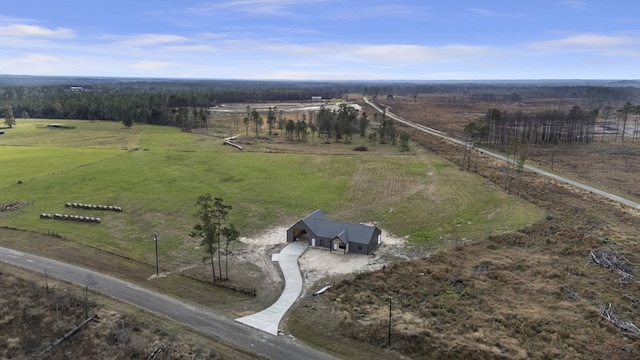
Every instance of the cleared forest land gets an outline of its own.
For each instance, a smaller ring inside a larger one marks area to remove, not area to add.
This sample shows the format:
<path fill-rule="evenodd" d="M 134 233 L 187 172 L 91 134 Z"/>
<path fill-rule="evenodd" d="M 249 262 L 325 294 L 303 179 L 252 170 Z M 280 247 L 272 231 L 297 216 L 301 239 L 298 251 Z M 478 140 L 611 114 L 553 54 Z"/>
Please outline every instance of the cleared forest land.
<path fill-rule="evenodd" d="M 545 219 L 514 232 L 493 235 L 441 251 L 422 259 L 394 264 L 383 270 L 362 274 L 341 281 L 324 296 L 305 297 L 287 322 L 295 334 L 328 347 L 338 347 L 342 338 L 363 341 L 378 347 L 386 357 L 395 358 L 400 353 L 413 358 L 441 359 L 496 358 L 509 359 L 582 358 L 633 359 L 640 357 L 638 335 L 622 324 L 638 324 L 638 298 L 640 288 L 634 275 L 638 265 L 640 214 L 635 210 L 533 174 L 525 173 L 519 195 L 547 211 Z M 554 154 L 554 170 L 579 177 L 632 197 L 638 186 L 619 164 L 638 149 L 636 144 L 605 139 L 604 143 L 534 148 L 528 154 L 540 154 L 533 159 L 551 168 L 550 153 Z M 488 108 L 502 106 L 494 103 L 440 103 L 423 98 L 408 97 L 383 100 L 393 112 L 407 119 L 452 134 L 462 134 L 465 125 L 482 117 Z M 412 139 L 431 151 L 458 164 L 462 158 L 462 147 L 412 131 Z M 504 163 L 480 155 L 477 173 L 499 187 L 505 186 Z M 601 146 L 620 147 L 626 150 L 600 154 Z M 609 259 L 616 258 L 610 268 L 600 266 L 603 253 Z M 391 348 L 388 347 L 389 299 L 391 297 Z M 367 358 L 355 350 L 349 354 L 355 358 Z M 340 348 L 346 353 L 350 344 Z"/>

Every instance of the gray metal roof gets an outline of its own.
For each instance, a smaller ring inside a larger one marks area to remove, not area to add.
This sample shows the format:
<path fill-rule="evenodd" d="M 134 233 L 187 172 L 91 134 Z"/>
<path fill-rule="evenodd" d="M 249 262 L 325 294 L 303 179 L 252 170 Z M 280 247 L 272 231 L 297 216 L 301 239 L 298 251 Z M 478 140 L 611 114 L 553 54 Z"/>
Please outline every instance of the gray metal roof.
<path fill-rule="evenodd" d="M 318 236 L 320 237 L 332 239 L 337 237 L 344 242 L 347 243 L 351 242 L 359 244 L 369 244 L 370 241 L 377 227 L 360 224 L 349 223 L 330 220 L 322 211 L 318 209 L 303 219 L 302 222 Z"/>

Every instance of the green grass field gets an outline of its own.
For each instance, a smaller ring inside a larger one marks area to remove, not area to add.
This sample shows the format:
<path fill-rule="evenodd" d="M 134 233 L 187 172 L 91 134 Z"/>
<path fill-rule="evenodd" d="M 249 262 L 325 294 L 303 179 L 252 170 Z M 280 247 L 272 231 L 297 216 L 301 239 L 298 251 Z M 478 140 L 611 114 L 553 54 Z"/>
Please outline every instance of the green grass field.
<path fill-rule="evenodd" d="M 436 246 L 454 238 L 471 238 L 483 236 L 489 232 L 513 230 L 540 219 L 543 215 L 540 210 L 516 197 L 506 195 L 482 178 L 463 172 L 430 154 L 400 153 L 397 147 L 378 145 L 368 153 L 352 152 L 353 145 L 316 143 L 312 144 L 258 144 L 245 146 L 244 152 L 222 145 L 219 137 L 186 133 L 175 128 L 141 125 L 126 129 L 120 123 L 93 121 L 54 121 L 77 127 L 72 130 L 46 130 L 34 126 L 48 122 L 40 120 L 19 120 L 16 127 L 0 137 L 0 205 L 18 201 L 29 202 L 28 206 L 13 212 L 0 212 L 0 226 L 44 232 L 54 232 L 65 238 L 149 263 L 154 261 L 150 247 L 154 231 L 158 233 L 162 242 L 161 253 L 169 267 L 201 262 L 201 252 L 195 249 L 199 242 L 187 236 L 194 223 L 195 201 L 199 195 L 209 192 L 233 206 L 230 219 L 239 228 L 242 236 L 251 236 L 272 225 L 288 225 L 319 207 L 333 218 L 346 221 L 373 222 L 399 236 L 406 236 L 414 243 Z M 102 217 L 102 224 L 81 223 L 39 219 L 40 213 L 60 213 Z M 65 208 L 66 202 L 122 206 L 122 213 Z"/>

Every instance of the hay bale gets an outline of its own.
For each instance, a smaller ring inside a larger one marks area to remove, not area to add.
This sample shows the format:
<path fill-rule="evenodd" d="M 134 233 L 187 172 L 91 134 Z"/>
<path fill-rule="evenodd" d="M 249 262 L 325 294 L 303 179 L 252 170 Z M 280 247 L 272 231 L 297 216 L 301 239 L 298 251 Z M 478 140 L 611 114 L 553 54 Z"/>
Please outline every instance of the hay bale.
<path fill-rule="evenodd" d="M 69 208 L 70 206 L 71 208 L 71 203 L 67 202 L 66 204 L 65 202 L 65 207 Z"/>

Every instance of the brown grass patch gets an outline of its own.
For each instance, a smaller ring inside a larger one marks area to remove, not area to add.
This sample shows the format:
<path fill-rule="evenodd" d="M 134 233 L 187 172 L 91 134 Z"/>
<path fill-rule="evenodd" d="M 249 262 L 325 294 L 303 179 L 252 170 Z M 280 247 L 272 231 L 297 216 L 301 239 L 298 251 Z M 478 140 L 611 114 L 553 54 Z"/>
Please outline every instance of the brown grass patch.
<path fill-rule="evenodd" d="M 414 358 L 435 359 L 499 358 L 504 359 L 579 359 L 588 358 L 631 359 L 640 358 L 640 339 L 623 334 L 599 314 L 598 305 L 611 303 L 617 316 L 638 323 L 638 308 L 626 295 L 640 293 L 640 282 L 621 283 L 619 275 L 589 262 L 589 251 L 596 249 L 614 249 L 623 253 L 636 269 L 640 266 L 637 255 L 640 250 L 640 217 L 637 211 L 592 194 L 531 174 L 523 177 L 521 196 L 547 210 L 547 219 L 516 232 L 498 234 L 441 251 L 428 258 L 394 264 L 383 270 L 358 275 L 339 281 L 326 295 L 323 304 L 311 314 L 303 310 L 318 300 L 303 297 L 298 311 L 317 320 L 322 318 L 326 328 L 338 329 L 336 335 L 365 342 L 381 350 L 386 348 L 388 321 L 388 298 L 392 297 L 392 349 Z M 632 178 L 623 176 L 626 170 L 619 169 L 626 156 L 634 156 L 636 145 L 624 143 L 623 151 L 610 151 L 606 156 L 622 156 L 618 161 L 607 161 L 605 157 L 591 155 L 603 150 L 599 145 L 592 148 L 580 145 L 562 148 L 531 150 L 532 158 L 543 163 L 545 151 L 554 151 L 554 169 L 567 169 L 593 183 L 601 183 L 633 196 L 637 187 Z M 394 112 L 404 117 L 447 132 L 460 133 L 464 125 L 491 107 L 503 108 L 494 104 L 428 103 L 434 98 L 424 97 L 420 105 L 414 106 L 409 99 L 400 97 L 388 102 Z M 459 161 L 461 150 L 455 145 L 412 131 L 412 139 L 431 151 L 454 162 Z M 503 186 L 502 162 L 481 156 L 478 172 L 498 186 Z M 591 174 L 594 158 L 598 163 L 598 174 Z M 549 102 L 526 105 L 533 108 Z"/>

